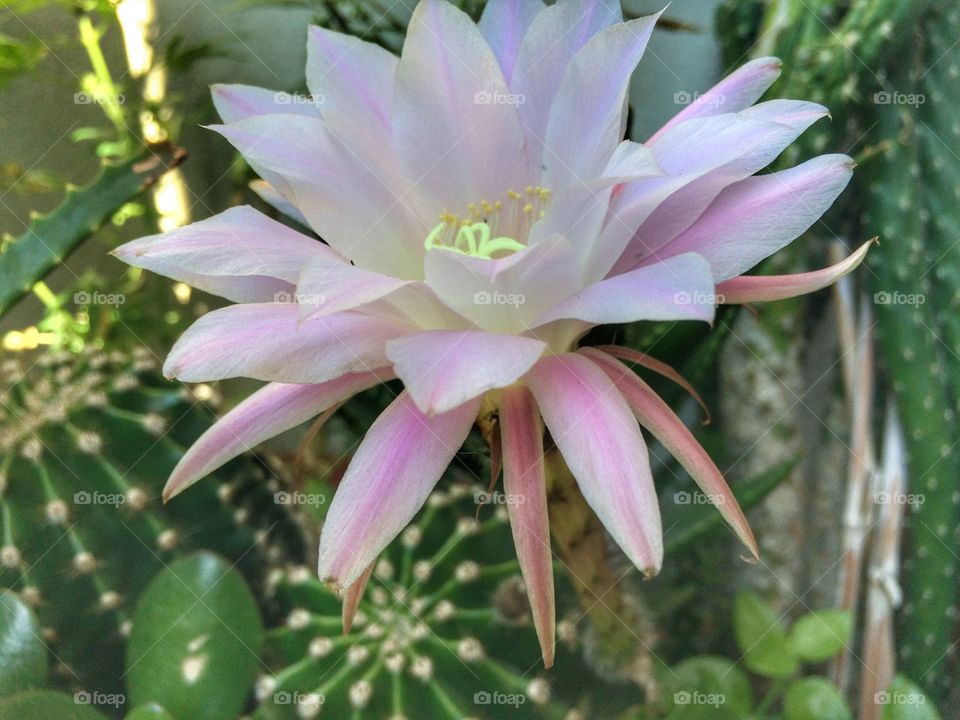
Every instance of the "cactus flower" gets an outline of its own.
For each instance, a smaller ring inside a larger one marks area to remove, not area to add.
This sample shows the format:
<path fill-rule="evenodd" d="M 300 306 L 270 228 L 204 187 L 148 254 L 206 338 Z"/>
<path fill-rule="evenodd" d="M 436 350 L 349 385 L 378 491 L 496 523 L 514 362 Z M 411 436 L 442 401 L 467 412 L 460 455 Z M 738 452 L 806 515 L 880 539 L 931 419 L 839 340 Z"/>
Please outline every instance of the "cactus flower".
<path fill-rule="evenodd" d="M 215 127 L 262 177 L 254 186 L 263 199 L 304 227 L 303 233 L 244 206 L 180 229 L 128 243 L 114 252 L 125 262 L 169 276 L 236 303 L 205 314 L 174 344 L 164 374 L 189 382 L 245 377 L 267 382 L 199 439 L 175 469 L 164 494 L 169 499 L 236 455 L 389 379 L 399 378 L 405 388 L 368 430 L 332 500 L 319 544 L 319 577 L 342 591 L 353 607 L 376 557 L 417 512 L 482 413 L 498 417 L 505 486 L 513 533 L 545 662 L 554 660 L 554 599 L 543 456 L 544 424 L 588 502 L 628 558 L 647 576 L 660 570 L 663 549 L 660 517 L 642 425 L 678 458 L 754 556 L 755 538 L 719 470 L 674 413 L 623 361 L 637 362 L 683 382 L 673 371 L 626 347 L 581 348 L 578 340 L 595 325 L 646 320 L 712 320 L 718 303 L 748 303 L 791 297 L 823 288 L 861 262 L 866 245 L 836 266 L 791 277 L 743 275 L 815 223 L 848 183 L 854 163 L 845 155 L 823 155 L 784 171 L 757 175 L 827 110 L 799 99 L 756 102 L 779 75 L 779 61 L 768 57 L 747 63 L 683 110 L 644 143 L 623 140 L 629 80 L 655 26 L 657 15 L 624 22 L 618 3 L 607 0 L 490 0 L 479 24 L 444 0 L 422 0 L 412 17 L 402 54 L 318 27 L 308 30 L 307 97 L 236 85 L 215 86 L 213 98 L 224 123 Z"/>

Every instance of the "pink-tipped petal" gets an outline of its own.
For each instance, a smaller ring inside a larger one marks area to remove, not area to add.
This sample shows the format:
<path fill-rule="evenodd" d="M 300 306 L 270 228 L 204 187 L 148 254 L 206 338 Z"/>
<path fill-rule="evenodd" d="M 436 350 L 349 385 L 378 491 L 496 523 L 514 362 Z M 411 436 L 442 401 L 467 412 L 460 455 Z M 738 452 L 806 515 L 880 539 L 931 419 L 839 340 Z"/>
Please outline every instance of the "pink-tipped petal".
<path fill-rule="evenodd" d="M 692 100 L 692 102 L 670 120 L 648 140 L 647 145 L 655 142 L 662 134 L 679 123 L 692 118 L 740 111 L 754 104 L 780 75 L 782 64 L 779 59 L 772 57 L 762 57 L 746 63 L 708 90 Z"/>
<path fill-rule="evenodd" d="M 660 514 L 646 447 L 635 416 L 613 383 L 599 367 L 578 353 L 542 358 L 525 379 L 536 399 L 544 420 L 586 500 L 611 535 L 631 561 L 647 576 L 655 575 L 661 567 L 663 550 Z"/>
<path fill-rule="evenodd" d="M 861 245 L 857 250 L 839 263 L 819 270 L 798 274 L 771 276 L 741 276 L 717 285 L 718 301 L 724 304 L 739 304 L 776 301 L 808 294 L 829 286 L 852 271 L 861 264 L 871 245 L 877 242 L 875 238 Z"/>
<path fill-rule="evenodd" d="M 504 488 L 514 541 L 531 608 L 535 628 L 539 639 L 545 667 L 553 666 L 555 643 L 555 606 L 553 572 L 546 494 L 546 481 L 543 453 L 543 430 L 536 402 L 528 389 L 520 384 L 504 390 L 500 404 L 499 416 L 504 468 Z"/>
<path fill-rule="evenodd" d="M 705 259 L 693 252 L 682 256 L 677 256 L 660 263 L 615 276 L 584 288 L 547 312 L 538 321 L 538 325 L 561 319 L 577 319 L 597 324 L 633 322 L 640 320 L 698 320 L 712 322 L 715 313 L 714 284 L 709 265 Z"/>
<path fill-rule="evenodd" d="M 751 529 L 736 499 L 719 470 L 706 452 L 682 422 L 662 399 L 645 383 L 620 362 L 595 349 L 586 348 L 579 351 L 598 365 L 612 381 L 635 413 L 641 425 L 648 429 L 680 463 L 687 470 L 706 496 L 718 509 L 721 514 L 754 557 L 759 559 L 759 552 Z"/>
<path fill-rule="evenodd" d="M 242 377 L 274 382 L 301 383 L 319 383 L 338 377 L 344 373 L 365 371 L 386 365 L 385 342 L 411 332 L 411 328 L 390 321 L 356 313 L 346 313 L 300 322 L 297 303 L 266 303 L 233 305 L 207 313 L 194 323 L 177 341 L 167 358 L 163 369 L 165 376 L 188 382 L 199 382 Z"/>
<path fill-rule="evenodd" d="M 347 587 L 343 594 L 342 609 L 342 616 L 343 634 L 348 634 L 351 630 L 356 613 L 375 565 L 375 560 L 361 575 L 357 580 Z"/>
<path fill-rule="evenodd" d="M 370 428 L 350 464 L 331 503 L 321 535 L 318 569 L 321 580 L 341 589 L 352 584 L 418 511 L 468 435 L 479 409 L 479 399 L 446 413 L 429 417 L 421 413 L 407 393 L 402 393 L 379 417 Z"/>
<path fill-rule="evenodd" d="M 146 269 L 236 302 L 265 302 L 280 301 L 279 296 L 291 295 L 302 266 L 314 258 L 324 258 L 343 267 L 344 262 L 337 253 L 319 241 L 295 231 L 248 206 L 234 207 L 213 217 L 161 234 L 141 238 L 127 243 L 115 249 L 112 254 L 130 265 Z"/>
<path fill-rule="evenodd" d="M 821 217 L 847 185 L 852 175 L 854 161 L 845 155 L 824 155 L 787 170 L 745 179 L 726 188 L 692 226 L 655 254 L 658 259 L 680 253 L 695 252 L 706 258 L 718 283 L 737 277 L 794 240 Z"/>
<path fill-rule="evenodd" d="M 377 371 L 347 375 L 323 384 L 307 385 L 269 384 L 252 394 L 229 412 L 203 434 L 182 457 L 172 473 L 163 492 L 163 499 L 167 501 L 233 458 L 275 436 L 301 424 L 335 405 L 372 386 L 392 379 L 393 375 L 388 367 Z"/>
<path fill-rule="evenodd" d="M 531 338 L 475 331 L 449 331 L 436 330 L 416 334 L 388 342 L 386 355 L 394 364 L 394 370 L 420 409 L 427 414 L 444 413 L 490 390 L 507 386 L 515 382 L 532 367 L 547 348 L 546 343 Z"/>
<path fill-rule="evenodd" d="M 297 300 L 301 305 L 302 318 L 321 317 L 360 307 L 385 297 L 412 282 L 406 281 L 355 266 L 334 261 L 327 258 L 316 258 L 304 265 L 297 286 Z"/>
<path fill-rule="evenodd" d="M 306 102 L 304 98 L 285 92 L 279 92 L 264 88 L 239 84 L 215 84 L 210 88 L 214 105 L 224 123 L 232 123 L 254 116 L 276 114 L 298 114 L 310 117 L 319 117 L 318 107 L 316 103 Z"/>
<path fill-rule="evenodd" d="M 479 29 L 496 56 L 506 82 L 510 83 L 521 43 L 536 15 L 545 8 L 543 0 L 490 0 L 486 4 L 479 23 Z"/>
<path fill-rule="evenodd" d="M 597 346 L 597 349 L 622 360 L 640 365 L 670 380 L 682 388 L 700 405 L 706 416 L 706 422 L 709 423 L 711 414 L 706 404 L 691 384 L 681 375 L 669 365 L 651 356 L 627 347 L 612 345 Z"/>
<path fill-rule="evenodd" d="M 560 188 L 581 184 L 583 179 L 599 176 L 622 138 L 626 108 L 626 97 L 631 76 L 641 58 L 659 17 L 660 13 L 616 24 L 597 33 L 574 57 L 567 68 L 551 107 L 544 147 L 543 164 L 545 168 L 543 182 L 547 187 Z"/>

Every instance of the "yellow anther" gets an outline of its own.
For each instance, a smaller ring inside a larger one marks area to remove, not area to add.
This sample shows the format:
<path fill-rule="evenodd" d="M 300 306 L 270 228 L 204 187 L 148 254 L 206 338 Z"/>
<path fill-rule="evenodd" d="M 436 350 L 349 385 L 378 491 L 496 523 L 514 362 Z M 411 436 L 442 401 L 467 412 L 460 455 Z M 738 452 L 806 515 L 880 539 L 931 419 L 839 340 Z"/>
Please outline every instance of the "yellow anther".
<path fill-rule="evenodd" d="M 533 205 L 528 203 L 524 206 L 523 211 L 526 215 L 532 213 L 533 209 Z"/>
<path fill-rule="evenodd" d="M 515 191 L 511 190 L 509 190 L 507 194 L 513 199 L 516 200 L 520 200 L 521 197 L 520 194 Z"/>

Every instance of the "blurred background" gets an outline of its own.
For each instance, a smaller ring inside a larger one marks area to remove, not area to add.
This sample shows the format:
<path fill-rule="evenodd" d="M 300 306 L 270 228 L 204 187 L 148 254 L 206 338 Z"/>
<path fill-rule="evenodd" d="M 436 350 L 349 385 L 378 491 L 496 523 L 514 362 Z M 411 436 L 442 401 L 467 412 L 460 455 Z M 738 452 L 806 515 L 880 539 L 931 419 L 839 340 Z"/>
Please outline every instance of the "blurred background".
<path fill-rule="evenodd" d="M 391 395 L 371 390 L 319 426 L 301 428 L 234 462 L 165 507 L 158 496 L 167 476 L 187 446 L 254 386 L 244 381 L 188 387 L 163 381 L 158 369 L 168 348 L 193 319 L 223 301 L 128 267 L 107 254 L 125 240 L 168 230 L 245 203 L 275 215 L 248 187 L 256 177 L 224 140 L 202 127 L 217 121 L 208 86 L 227 81 L 303 93 L 306 32 L 311 23 L 354 34 L 398 52 L 414 0 L 4 0 L 0 13 L 0 588 L 0 718 L 215 720 L 294 718 L 649 718 L 920 719 L 959 717 L 960 476 L 958 411 L 960 365 L 960 9 L 951 0 L 673 0 L 632 82 L 629 138 L 640 142 L 724 75 L 755 56 L 778 55 L 784 73 L 767 95 L 820 101 L 832 111 L 776 162 L 773 170 L 824 152 L 847 152 L 859 162 L 853 181 L 827 217 L 759 272 L 802 272 L 834 261 L 869 238 L 880 236 L 864 267 L 833 290 L 769 306 L 723 309 L 713 329 L 646 323 L 609 330 L 613 338 L 672 364 L 691 381 L 712 411 L 709 425 L 695 402 L 650 379 L 716 459 L 748 513 L 763 554 L 759 565 L 743 563 L 734 538 L 670 456 L 653 448 L 668 551 L 662 575 L 644 582 L 608 544 L 598 523 L 551 498 L 561 642 L 556 668 L 543 670 L 502 505 L 474 480 L 491 474 L 482 438 L 473 437 L 426 509 L 380 561 L 350 634 L 341 631 L 339 601 L 314 578 L 316 544 L 326 505 L 356 443 Z M 628 17 L 656 12 L 660 4 L 624 2 Z M 479 18 L 483 0 L 458 0 L 462 9 Z"/>

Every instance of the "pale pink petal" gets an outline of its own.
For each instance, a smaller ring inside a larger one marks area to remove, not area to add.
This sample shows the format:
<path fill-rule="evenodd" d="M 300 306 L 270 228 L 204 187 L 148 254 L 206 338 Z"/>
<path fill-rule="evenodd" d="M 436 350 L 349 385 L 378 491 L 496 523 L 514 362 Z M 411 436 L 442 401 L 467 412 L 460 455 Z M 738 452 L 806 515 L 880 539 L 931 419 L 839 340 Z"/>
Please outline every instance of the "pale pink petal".
<path fill-rule="evenodd" d="M 215 84 L 210 88 L 215 108 L 224 123 L 233 123 L 252 116 L 276 114 L 297 114 L 312 117 L 319 117 L 318 105 L 309 98 L 252 86 L 237 84 Z"/>
<path fill-rule="evenodd" d="M 633 413 L 610 379 L 592 362 L 581 355 L 569 354 L 541 359 L 526 378 L 553 439 L 564 458 L 586 500 L 610 534 L 631 561 L 647 576 L 659 572 L 663 554 L 662 535 L 659 508 L 645 444 Z"/>
<path fill-rule="evenodd" d="M 222 417 L 197 440 L 181 459 L 170 476 L 163 493 L 165 502 L 230 460 L 269 439 L 299 425 L 354 395 L 375 385 L 392 379 L 393 375 L 388 367 L 373 372 L 349 374 L 322 384 L 306 385 L 269 384 L 252 394 Z"/>
<path fill-rule="evenodd" d="M 375 565 L 375 561 L 373 561 L 357 580 L 347 587 L 343 595 L 342 610 L 342 617 L 343 631 L 345 635 L 349 633 L 352 627 L 356 613 Z"/>
<path fill-rule="evenodd" d="M 297 303 L 267 303 L 234 305 L 207 313 L 194 323 L 177 341 L 164 363 L 164 375 L 187 382 L 201 382 L 239 377 L 290 383 L 321 383 L 346 373 L 371 370 L 389 364 L 385 354 L 385 342 L 411 332 L 410 328 L 387 320 L 355 313 L 346 313 L 300 322 Z"/>
<path fill-rule="evenodd" d="M 268 115 L 251 117 L 228 125 L 212 127 L 236 147 L 255 170 L 298 208 L 315 231 L 343 256 L 368 269 L 410 279 L 419 279 L 422 269 L 423 242 L 429 230 L 416 213 L 394 159 L 359 134 L 348 138 L 334 134 L 320 119 L 293 115 Z"/>
<path fill-rule="evenodd" d="M 740 116 L 769 121 L 789 126 L 802 132 L 822 118 L 829 117 L 829 110 L 822 105 L 814 102 L 783 99 L 776 99 L 761 103 L 745 109 L 740 112 Z"/>
<path fill-rule="evenodd" d="M 360 307 L 384 297 L 411 283 L 410 282 L 325 258 L 318 258 L 304 265 L 297 287 L 297 300 L 301 307 L 301 315 L 305 318 L 325 316 Z"/>
<path fill-rule="evenodd" d="M 698 96 L 680 112 L 672 118 L 648 140 L 647 144 L 653 143 L 665 132 L 679 123 L 692 118 L 740 111 L 754 104 L 780 75 L 782 64 L 779 59 L 771 57 L 761 57 L 746 63 L 704 93 Z"/>
<path fill-rule="evenodd" d="M 740 275 L 788 244 L 815 223 L 832 204 L 851 179 L 854 162 L 845 155 L 825 155 L 813 159 L 796 167 L 774 173 L 748 178 L 726 188 L 691 227 L 655 254 L 659 260 L 678 253 L 695 252 L 706 258 L 718 283 Z"/>
<path fill-rule="evenodd" d="M 759 559 L 759 552 L 751 529 L 736 499 L 719 470 L 706 452 L 682 422 L 662 399 L 645 383 L 620 362 L 597 350 L 587 348 L 579 351 L 598 365 L 614 383 L 634 412 L 641 424 L 650 431 L 690 474 L 706 496 L 716 507 L 754 557 Z"/>
<path fill-rule="evenodd" d="M 555 607 L 552 556 L 550 541 L 543 449 L 543 430 L 538 409 L 532 395 L 526 387 L 519 385 L 504 390 L 499 408 L 499 419 L 504 468 L 504 488 L 514 542 L 529 600 L 535 628 L 539 639 L 545 667 L 553 666 L 555 642 Z"/>
<path fill-rule="evenodd" d="M 537 14 L 545 8 L 543 0 L 490 0 L 486 4 L 479 23 L 480 30 L 496 56 L 506 82 L 509 84 L 522 40 Z"/>
<path fill-rule="evenodd" d="M 602 173 L 611 155 L 622 139 L 628 87 L 631 76 L 644 52 L 660 13 L 614 25 L 599 32 L 575 55 L 566 70 L 551 107 L 544 147 L 543 164 L 545 168 L 542 184 L 557 189 L 579 184 Z"/>
<path fill-rule="evenodd" d="M 309 223 L 300 211 L 282 194 L 265 180 L 258 179 L 250 182 L 249 187 L 255 193 L 265 202 L 284 215 L 294 220 L 305 227 L 309 227 Z"/>
<path fill-rule="evenodd" d="M 612 345 L 597 346 L 597 349 L 622 360 L 640 365 L 670 380 L 682 388 L 700 405 L 706 416 L 706 423 L 709 423 L 711 414 L 706 404 L 691 384 L 669 365 L 651 356 L 627 347 Z"/>
<path fill-rule="evenodd" d="M 341 132 L 373 134 L 370 139 L 375 141 L 389 137 L 393 86 L 398 60 L 396 56 L 380 46 L 351 35 L 336 32 L 317 26 L 310 26 L 308 31 L 307 50 L 306 82 L 312 96 L 317 99 L 319 109 L 327 125 Z"/>
<path fill-rule="evenodd" d="M 870 247 L 877 239 L 873 239 L 861 245 L 856 251 L 839 263 L 816 271 L 789 275 L 765 276 L 740 276 L 717 285 L 718 302 L 729 304 L 776 301 L 808 294 L 829 286 L 855 269 L 864 259 Z"/>
<path fill-rule="evenodd" d="M 546 349 L 546 343 L 531 338 L 474 331 L 461 332 L 436 330 L 411 335 L 387 343 L 387 356 L 394 364 L 394 370 L 420 409 L 427 414 L 444 413 L 492 389 L 505 387 L 515 382 L 531 368 Z"/>
<path fill-rule="evenodd" d="M 623 323 L 641 320 L 702 320 L 712 323 L 715 311 L 714 283 L 709 264 L 705 259 L 693 252 L 655 264 L 612 277 L 586 287 L 549 310 L 537 321 L 538 325 L 565 318 L 577 319 L 596 324 Z"/>
<path fill-rule="evenodd" d="M 598 32 L 622 20 L 620 0 L 569 0 L 551 5 L 535 17 L 521 44 L 511 81 L 511 93 L 522 99 L 517 108 L 525 133 L 528 160 L 532 177 L 539 177 L 543 162 L 543 146 L 553 101 L 563 80 L 567 66 L 578 52 Z"/>
<path fill-rule="evenodd" d="M 113 250 L 112 254 L 128 264 L 150 270 L 236 302 L 262 302 L 281 301 L 282 296 L 291 296 L 302 267 L 312 258 L 324 258 L 343 267 L 343 261 L 332 249 L 315 239 L 301 234 L 247 206 L 233 208 L 213 217 L 162 234 L 144 237 L 127 243 Z"/>
<path fill-rule="evenodd" d="M 429 417 L 421 413 L 407 393 L 403 393 L 386 409 L 370 428 L 350 464 L 331 503 L 322 531 L 319 553 L 318 570 L 320 578 L 338 588 L 345 588 L 354 582 L 398 533 L 406 526 L 420 508 L 466 438 L 475 420 L 479 407 L 479 399 L 446 413 Z"/>
<path fill-rule="evenodd" d="M 526 172 L 522 130 L 496 58 L 470 17 L 444 0 L 421 0 L 411 18 L 397 74 L 393 112 L 394 136 L 404 169 L 417 188 L 425 216 L 437 219 L 443 211 L 466 215 L 468 204 L 500 200 L 508 189 L 520 190 L 531 184 Z"/>
<path fill-rule="evenodd" d="M 509 334 L 520 334 L 532 327 L 537 318 L 563 299 L 582 287 L 580 266 L 570 244 L 563 238 L 554 236 L 507 257 L 493 261 L 464 255 L 441 249 L 430 250 L 425 257 L 426 282 L 446 305 L 486 330 Z"/>

